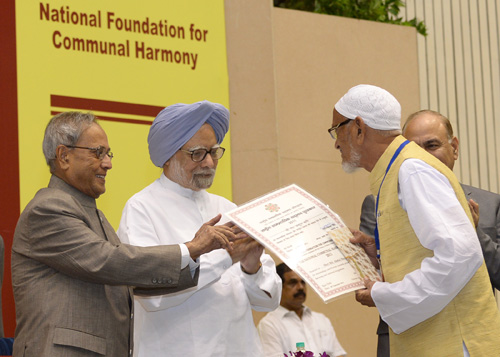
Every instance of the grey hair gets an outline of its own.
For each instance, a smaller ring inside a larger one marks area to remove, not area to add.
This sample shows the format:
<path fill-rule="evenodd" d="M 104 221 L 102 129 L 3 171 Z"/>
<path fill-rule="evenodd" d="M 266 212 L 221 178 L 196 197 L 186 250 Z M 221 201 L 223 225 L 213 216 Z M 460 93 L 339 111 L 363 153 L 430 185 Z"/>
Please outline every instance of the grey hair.
<path fill-rule="evenodd" d="M 440 119 L 443 124 L 444 124 L 447 131 L 447 135 L 450 143 L 454 136 L 453 131 L 453 129 L 450 121 L 447 117 L 436 111 L 425 109 L 426 110 L 421 110 L 414 113 L 410 114 L 405 123 L 403 127 L 403 132 L 405 132 L 408 124 L 413 120 L 423 114 L 428 114 L 433 115 L 439 119 Z"/>
<path fill-rule="evenodd" d="M 53 117 L 49 122 L 46 128 L 43 141 L 43 151 L 46 161 L 50 168 L 50 172 L 54 172 L 55 168 L 56 150 L 59 145 L 76 145 L 82 133 L 93 124 L 96 123 L 96 117 L 91 113 L 85 113 L 74 111 L 60 113 Z"/>

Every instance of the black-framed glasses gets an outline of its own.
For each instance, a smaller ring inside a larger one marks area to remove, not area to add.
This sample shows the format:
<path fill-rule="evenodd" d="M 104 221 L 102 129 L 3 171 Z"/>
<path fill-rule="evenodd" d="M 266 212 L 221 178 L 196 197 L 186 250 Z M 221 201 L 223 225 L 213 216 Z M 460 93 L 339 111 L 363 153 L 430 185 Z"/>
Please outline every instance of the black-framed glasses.
<path fill-rule="evenodd" d="M 66 147 L 71 148 L 85 149 L 96 152 L 95 153 L 97 159 L 103 160 L 106 155 L 111 159 L 113 159 L 113 154 L 110 150 L 112 149 L 107 149 L 103 146 L 93 147 L 86 147 L 69 145 L 65 145 Z"/>
<path fill-rule="evenodd" d="M 192 161 L 196 162 L 200 162 L 204 160 L 209 152 L 213 160 L 217 160 L 221 158 L 225 152 L 225 148 L 221 147 L 217 147 L 209 150 L 203 148 L 192 150 L 186 150 L 180 149 L 178 150 L 189 154 L 191 155 L 191 157 Z"/>
<path fill-rule="evenodd" d="M 346 119 L 346 120 L 328 129 L 328 132 L 334 141 L 335 140 L 337 139 L 337 130 L 342 126 L 349 123 L 352 119 Z"/>

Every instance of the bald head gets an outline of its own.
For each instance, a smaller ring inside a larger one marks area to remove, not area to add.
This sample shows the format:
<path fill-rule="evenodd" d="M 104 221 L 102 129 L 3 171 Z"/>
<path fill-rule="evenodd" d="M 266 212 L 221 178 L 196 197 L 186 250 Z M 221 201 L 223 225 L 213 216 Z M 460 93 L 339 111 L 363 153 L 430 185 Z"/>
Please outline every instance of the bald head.
<path fill-rule="evenodd" d="M 453 134 L 453 130 L 451 124 L 448 119 L 439 113 L 431 110 L 423 110 L 410 115 L 403 127 L 403 134 L 407 139 L 416 143 L 428 152 L 437 158 L 453 171 L 454 163 L 458 158 L 458 149 L 459 145 L 458 140 Z"/>

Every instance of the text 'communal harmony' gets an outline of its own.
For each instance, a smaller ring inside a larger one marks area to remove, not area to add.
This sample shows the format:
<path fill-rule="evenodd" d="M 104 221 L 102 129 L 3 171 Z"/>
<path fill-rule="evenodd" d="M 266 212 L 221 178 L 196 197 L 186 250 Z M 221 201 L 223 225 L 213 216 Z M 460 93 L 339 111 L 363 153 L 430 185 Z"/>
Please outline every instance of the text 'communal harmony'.
<path fill-rule="evenodd" d="M 192 41 L 198 43 L 206 43 L 208 38 L 208 30 L 198 28 L 193 22 L 187 26 L 172 25 L 165 19 L 157 19 L 153 20 L 148 17 L 137 19 L 126 18 L 119 16 L 114 12 L 97 10 L 93 13 L 74 11 L 68 6 L 53 7 L 48 3 L 40 3 L 40 20 L 51 22 L 120 32 L 125 33 L 151 36 L 157 38 Z M 53 46 L 58 49 L 64 50 L 84 52 L 122 57 L 129 57 L 144 60 L 154 61 L 185 65 L 194 70 L 198 67 L 198 53 L 157 46 L 151 46 L 141 40 L 124 39 L 117 41 L 111 41 L 99 40 L 82 36 L 76 36 L 65 34 L 63 30 L 54 30 L 51 39 Z"/>

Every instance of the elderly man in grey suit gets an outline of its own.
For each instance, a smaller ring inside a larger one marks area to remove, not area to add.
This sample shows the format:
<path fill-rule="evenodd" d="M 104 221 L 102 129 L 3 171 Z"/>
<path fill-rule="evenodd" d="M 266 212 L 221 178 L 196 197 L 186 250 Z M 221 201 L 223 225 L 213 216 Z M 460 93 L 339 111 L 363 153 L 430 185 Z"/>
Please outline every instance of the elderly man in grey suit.
<path fill-rule="evenodd" d="M 482 249 L 491 282 L 494 288 L 500 289 L 500 195 L 474 187 L 462 184 L 462 187 L 467 198 L 472 212 L 477 233 Z M 458 159 L 459 147 L 459 141 L 453 134 L 453 130 L 449 119 L 437 112 L 429 110 L 422 110 L 410 115 L 403 127 L 403 135 L 409 140 L 413 141 L 440 160 L 453 171 L 454 162 Z M 363 233 L 372 236 L 375 228 L 375 201 L 373 196 L 369 195 L 365 199 L 362 206 L 360 228 Z M 377 330 L 378 340 L 377 357 L 389 357 L 389 333 L 387 324 L 381 319 Z"/>
<path fill-rule="evenodd" d="M 239 237 L 231 225 L 215 226 L 218 216 L 202 226 L 191 241 L 183 245 L 136 247 L 121 243 L 102 212 L 96 208 L 96 199 L 105 192 L 106 175 L 112 166 L 112 158 L 106 134 L 91 113 L 66 112 L 52 118 L 45 131 L 43 150 L 52 175 L 48 187 L 40 190 L 26 207 L 20 217 L 15 231 L 12 252 L 12 277 L 16 307 L 16 330 L 13 356 L 127 356 L 132 354 L 133 299 L 131 286 L 136 288 L 136 293 L 152 295 L 176 292 L 196 285 L 198 277 L 197 260 L 200 255 L 221 247 L 231 249 L 231 241 Z"/>

